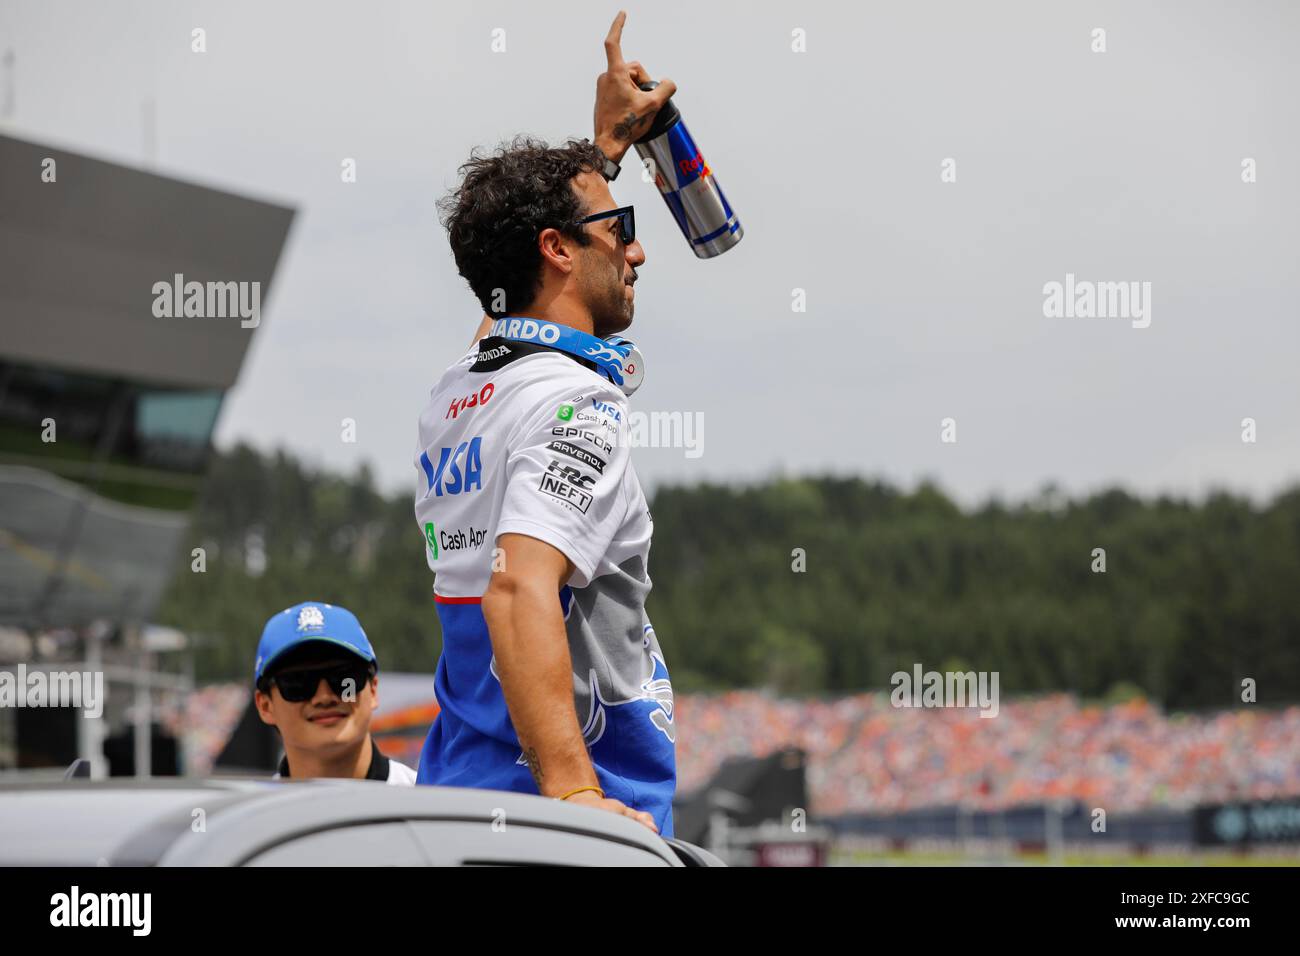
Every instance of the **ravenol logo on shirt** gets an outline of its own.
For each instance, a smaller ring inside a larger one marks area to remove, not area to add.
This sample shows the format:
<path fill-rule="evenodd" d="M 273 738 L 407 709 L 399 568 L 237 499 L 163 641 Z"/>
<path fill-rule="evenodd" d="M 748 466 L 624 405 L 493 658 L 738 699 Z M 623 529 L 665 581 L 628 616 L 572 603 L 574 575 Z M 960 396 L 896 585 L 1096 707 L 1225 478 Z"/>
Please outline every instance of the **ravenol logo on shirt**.
<path fill-rule="evenodd" d="M 574 414 L 574 406 L 570 404 L 563 404 L 558 408 L 556 415 L 557 419 L 563 421 L 567 422 L 571 420 Z"/>
<path fill-rule="evenodd" d="M 432 465 L 427 452 L 421 454 L 420 461 L 428 482 L 428 491 L 440 497 L 444 494 L 454 495 L 482 489 L 481 436 L 476 436 L 468 441 L 462 442 L 454 448 L 449 446 L 441 448 L 436 470 Z"/>

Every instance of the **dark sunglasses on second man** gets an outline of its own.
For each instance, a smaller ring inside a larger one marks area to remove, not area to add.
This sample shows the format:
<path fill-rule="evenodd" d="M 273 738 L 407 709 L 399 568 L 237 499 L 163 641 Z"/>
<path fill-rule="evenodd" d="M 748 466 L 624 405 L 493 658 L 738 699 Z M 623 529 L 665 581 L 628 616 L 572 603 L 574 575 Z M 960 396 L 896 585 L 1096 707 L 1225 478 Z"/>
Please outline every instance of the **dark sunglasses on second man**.
<path fill-rule="evenodd" d="M 629 205 L 591 215 L 578 221 L 578 225 L 582 225 L 618 216 L 620 218 L 621 238 L 625 245 L 630 245 L 635 239 L 635 226 L 633 206 Z"/>
<path fill-rule="evenodd" d="M 302 702 L 310 699 L 315 695 L 321 680 L 325 680 L 330 689 L 342 699 L 346 690 L 351 689 L 350 697 L 355 700 L 372 675 L 370 665 L 358 662 L 282 672 L 271 677 L 269 681 L 279 687 L 282 698 L 289 702 Z M 348 679 L 353 683 L 347 684 Z"/>

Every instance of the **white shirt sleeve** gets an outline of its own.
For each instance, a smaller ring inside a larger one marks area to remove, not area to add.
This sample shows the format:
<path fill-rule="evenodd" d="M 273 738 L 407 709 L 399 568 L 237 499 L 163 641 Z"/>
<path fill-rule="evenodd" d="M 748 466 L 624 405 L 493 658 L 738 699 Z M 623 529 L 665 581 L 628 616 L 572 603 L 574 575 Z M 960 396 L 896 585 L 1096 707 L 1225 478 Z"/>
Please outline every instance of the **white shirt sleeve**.
<path fill-rule="evenodd" d="M 390 758 L 388 778 L 386 782 L 390 785 L 405 786 L 415 786 L 417 777 L 416 772 L 408 766 Z"/>
<path fill-rule="evenodd" d="M 568 583 L 579 588 L 589 584 L 626 516 L 628 505 L 625 481 L 630 455 L 627 439 L 627 398 L 612 386 L 590 390 L 578 403 L 565 399 L 574 392 L 556 389 L 556 397 L 537 408 L 516 432 L 508 452 L 505 494 L 496 534 L 518 533 L 542 540 L 564 553 L 577 569 Z"/>

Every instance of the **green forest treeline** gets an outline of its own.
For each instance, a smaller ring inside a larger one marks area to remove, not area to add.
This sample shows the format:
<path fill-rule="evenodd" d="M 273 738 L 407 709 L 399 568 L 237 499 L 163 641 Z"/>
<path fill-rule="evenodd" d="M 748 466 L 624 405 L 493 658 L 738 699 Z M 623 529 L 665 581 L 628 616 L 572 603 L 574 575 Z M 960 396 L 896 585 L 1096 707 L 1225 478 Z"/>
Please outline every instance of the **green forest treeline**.
<path fill-rule="evenodd" d="M 678 691 L 764 686 L 788 694 L 890 690 L 890 674 L 914 668 L 999 671 L 1001 694 L 1070 690 L 1090 698 L 1142 692 L 1170 708 L 1222 707 L 1239 703 L 1243 679 L 1254 679 L 1261 706 L 1300 700 L 1300 487 L 1261 507 L 1222 493 L 1198 503 L 1166 498 L 1143 500 L 1116 489 L 1072 502 L 1049 490 L 1024 504 L 961 509 L 929 484 L 910 492 L 858 478 L 809 477 L 742 486 L 663 487 L 654 495 L 650 614 Z M 247 679 L 260 630 L 270 613 L 308 598 L 340 604 L 358 613 L 387 670 L 433 670 L 442 642 L 411 497 L 381 495 L 365 467 L 351 477 L 313 471 L 288 454 L 264 455 L 242 446 L 215 455 L 189 540 L 205 549 L 206 571 L 195 573 L 186 547 L 158 617 L 200 638 L 199 677 Z M 1104 549 L 1105 573 L 1097 573 L 1096 549 Z"/>

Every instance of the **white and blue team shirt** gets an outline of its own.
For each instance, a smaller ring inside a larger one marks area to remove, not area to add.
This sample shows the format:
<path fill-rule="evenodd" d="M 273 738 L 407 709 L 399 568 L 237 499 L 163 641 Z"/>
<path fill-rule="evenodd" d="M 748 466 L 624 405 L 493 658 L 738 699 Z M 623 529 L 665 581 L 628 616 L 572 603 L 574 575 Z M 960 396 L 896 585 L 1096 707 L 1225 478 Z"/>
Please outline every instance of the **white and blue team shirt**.
<path fill-rule="evenodd" d="M 491 578 L 497 536 L 517 532 L 549 543 L 572 560 L 575 572 L 556 597 L 564 615 L 572 664 L 575 709 L 597 776 L 606 795 L 652 815 L 662 836 L 672 836 L 672 802 L 676 779 L 672 690 L 666 665 L 644 606 L 651 584 L 647 568 L 653 521 L 629 458 L 627 397 L 591 367 L 546 346 L 489 336 L 443 374 L 420 418 L 415 515 L 425 539 L 426 561 L 435 574 L 434 593 L 444 644 L 435 673 L 440 712 L 427 737 L 419 764 L 417 783 L 538 792 L 510 720 L 480 602 Z"/>

